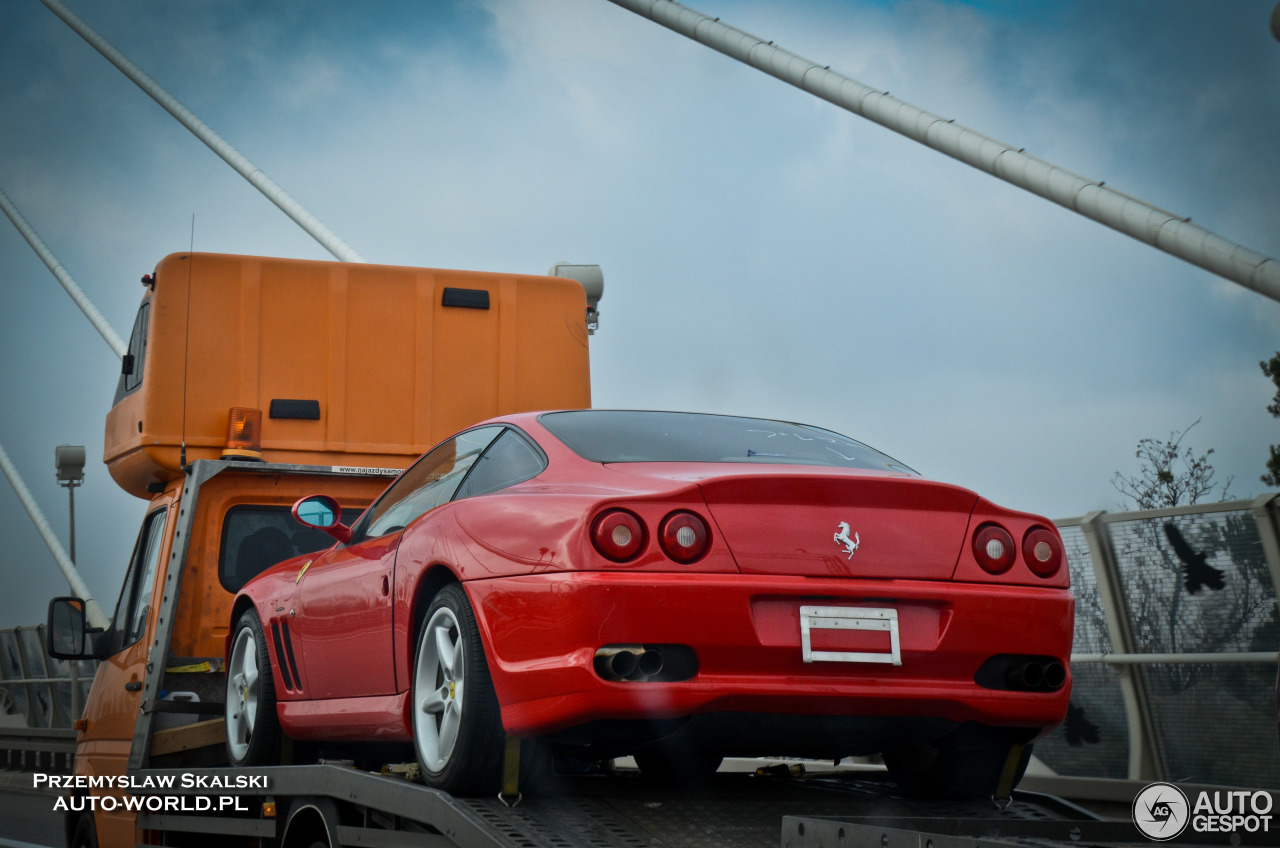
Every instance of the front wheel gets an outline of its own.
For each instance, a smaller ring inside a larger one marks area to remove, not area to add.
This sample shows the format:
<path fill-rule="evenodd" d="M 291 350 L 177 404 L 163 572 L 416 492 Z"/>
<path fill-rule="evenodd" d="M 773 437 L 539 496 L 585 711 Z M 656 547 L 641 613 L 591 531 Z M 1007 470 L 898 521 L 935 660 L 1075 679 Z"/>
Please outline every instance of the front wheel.
<path fill-rule="evenodd" d="M 230 764 L 236 766 L 257 766 L 273 764 L 278 757 L 280 735 L 273 678 L 262 624 L 253 608 L 244 611 L 236 625 L 227 670 L 227 686 L 225 711 L 227 739 L 226 748 Z"/>
<path fill-rule="evenodd" d="M 70 843 L 70 848 L 98 848 L 98 841 L 94 819 L 92 812 L 85 812 L 79 819 Z"/>
<path fill-rule="evenodd" d="M 414 746 L 425 784 L 453 794 L 468 795 L 496 792 L 499 788 L 505 739 L 497 701 L 473 611 L 460 583 L 444 587 L 432 602 L 416 644 L 411 705 Z"/>

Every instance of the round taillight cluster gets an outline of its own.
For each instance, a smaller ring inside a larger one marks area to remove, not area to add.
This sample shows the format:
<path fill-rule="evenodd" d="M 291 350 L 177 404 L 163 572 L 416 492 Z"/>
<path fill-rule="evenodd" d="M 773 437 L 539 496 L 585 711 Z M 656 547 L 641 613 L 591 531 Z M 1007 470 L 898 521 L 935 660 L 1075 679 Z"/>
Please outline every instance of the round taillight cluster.
<path fill-rule="evenodd" d="M 647 533 L 643 520 L 628 510 L 614 508 L 600 513 L 592 522 L 590 533 L 592 543 L 600 554 L 613 562 L 624 563 L 635 559 L 643 550 L 647 542 Z M 659 545 L 667 557 L 680 564 L 690 564 L 703 557 L 710 548 L 711 534 L 707 522 L 700 516 L 690 511 L 680 510 L 668 514 L 660 524 L 658 536 Z"/>
<path fill-rule="evenodd" d="M 1003 574 L 1011 568 L 1018 553 L 1011 534 L 997 523 L 987 523 L 979 526 L 973 538 L 973 553 L 979 565 L 987 572 L 994 575 Z M 1022 540 L 1021 549 L 1023 559 L 1032 572 L 1042 578 L 1050 578 L 1058 572 L 1064 560 L 1063 548 L 1059 537 L 1054 531 L 1042 526 L 1035 526 L 1026 532 Z"/>
<path fill-rule="evenodd" d="M 708 549 L 710 542 L 710 531 L 705 521 L 694 513 L 680 510 L 669 515 L 664 519 L 660 528 L 659 539 L 660 546 L 669 558 L 681 564 L 692 563 L 701 557 Z"/>
<path fill-rule="evenodd" d="M 1016 555 L 1016 549 L 1011 535 L 1001 526 L 994 524 L 984 524 L 978 528 L 973 540 L 973 552 L 980 566 L 990 574 L 1002 574 L 1013 565 Z"/>
<path fill-rule="evenodd" d="M 1047 578 L 1056 574 L 1062 565 L 1063 553 L 1061 542 L 1057 534 L 1045 527 L 1034 527 L 1024 535 L 1022 546 L 1023 556 L 1029 567 L 1038 576 Z"/>
<path fill-rule="evenodd" d="M 613 509 L 602 513 L 594 520 L 591 530 L 591 539 L 597 550 L 606 558 L 616 562 L 626 562 L 637 556 L 644 546 L 646 540 L 644 526 L 638 517 L 629 511 L 618 509 Z"/>

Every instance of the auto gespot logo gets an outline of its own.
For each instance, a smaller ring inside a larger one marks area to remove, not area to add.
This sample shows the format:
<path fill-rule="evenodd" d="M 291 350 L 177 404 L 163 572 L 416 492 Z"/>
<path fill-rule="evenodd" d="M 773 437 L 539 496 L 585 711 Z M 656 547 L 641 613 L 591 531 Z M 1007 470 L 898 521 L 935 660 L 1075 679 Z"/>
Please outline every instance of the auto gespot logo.
<path fill-rule="evenodd" d="M 1171 840 L 1182 834 L 1189 827 L 1196 833 L 1270 832 L 1273 797 L 1268 791 L 1230 790 L 1201 790 L 1193 805 L 1181 789 L 1170 783 L 1154 783 L 1147 786 L 1135 797 L 1132 808 L 1132 820 L 1143 836 L 1155 841 Z"/>

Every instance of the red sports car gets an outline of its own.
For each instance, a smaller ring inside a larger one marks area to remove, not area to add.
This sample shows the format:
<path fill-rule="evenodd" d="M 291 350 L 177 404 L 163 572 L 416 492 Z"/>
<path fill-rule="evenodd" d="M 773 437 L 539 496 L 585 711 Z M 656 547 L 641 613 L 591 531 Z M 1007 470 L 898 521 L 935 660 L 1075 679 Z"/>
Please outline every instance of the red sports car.
<path fill-rule="evenodd" d="M 228 754 L 234 765 L 261 764 L 276 758 L 280 731 L 295 739 L 412 741 L 426 783 L 456 793 L 490 791 L 500 782 L 506 736 L 537 738 L 580 759 L 600 760 L 634 753 L 643 770 L 714 769 L 723 756 L 843 757 L 881 752 L 895 781 L 912 794 L 937 797 L 985 797 L 1025 766 L 1031 742 L 1060 723 L 1068 705 L 1073 603 L 1060 535 L 1045 518 L 1003 509 L 960 487 L 931 481 L 860 442 L 823 429 L 780 421 L 672 412 L 581 410 L 512 415 L 478 425 L 440 444 L 403 473 L 349 529 L 340 523 L 340 505 L 324 494 L 305 498 L 293 507 L 298 520 L 339 540 L 327 552 L 282 562 L 246 584 L 234 603 L 228 662 Z"/>

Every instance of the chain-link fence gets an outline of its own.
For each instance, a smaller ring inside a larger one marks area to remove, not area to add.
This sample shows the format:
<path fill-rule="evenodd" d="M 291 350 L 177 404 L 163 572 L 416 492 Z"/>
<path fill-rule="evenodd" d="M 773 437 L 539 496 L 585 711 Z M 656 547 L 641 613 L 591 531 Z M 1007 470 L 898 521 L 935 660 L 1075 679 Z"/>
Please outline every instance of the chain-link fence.
<path fill-rule="evenodd" d="M 1036 747 L 1038 757 L 1063 775 L 1187 781 L 1280 789 L 1280 757 L 1276 729 L 1276 652 L 1280 645 L 1280 607 L 1276 606 L 1280 561 L 1274 495 L 1255 500 L 1120 514 L 1097 513 L 1060 522 L 1077 603 L 1071 705 L 1064 725 Z"/>

